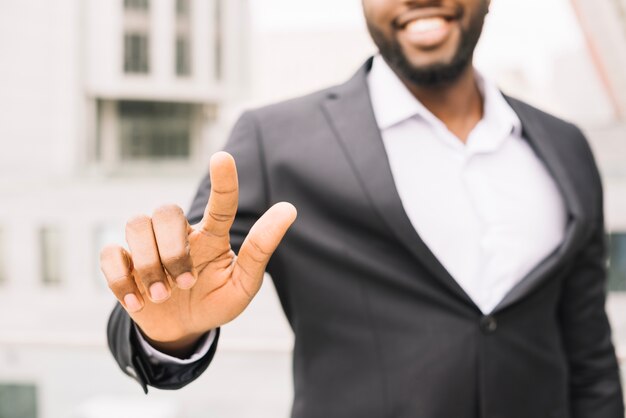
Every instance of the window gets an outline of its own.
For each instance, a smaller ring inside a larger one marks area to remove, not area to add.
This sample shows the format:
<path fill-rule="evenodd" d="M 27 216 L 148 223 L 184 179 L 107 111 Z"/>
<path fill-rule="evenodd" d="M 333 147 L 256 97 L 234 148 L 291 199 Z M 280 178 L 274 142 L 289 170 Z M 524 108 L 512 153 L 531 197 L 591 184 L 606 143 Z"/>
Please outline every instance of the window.
<path fill-rule="evenodd" d="M 0 229 L 0 284 L 6 283 L 7 279 L 7 268 L 6 261 L 8 258 L 6 254 L 7 247 L 5 245 L 5 233 L 3 229 Z"/>
<path fill-rule="evenodd" d="M 609 246 L 609 290 L 614 291 L 626 291 L 626 233 L 614 233 L 610 235 Z"/>
<path fill-rule="evenodd" d="M 150 27 L 149 4 L 148 0 L 124 0 L 124 34 L 123 43 L 124 56 L 123 58 L 124 72 L 130 74 L 147 74 L 150 70 Z"/>
<path fill-rule="evenodd" d="M 149 9 L 149 0 L 124 0 L 124 7 L 126 10 L 141 11 L 148 11 Z"/>
<path fill-rule="evenodd" d="M 120 151 L 122 160 L 159 160 L 188 159 L 191 154 L 192 105 L 187 104 L 131 101 L 121 101 L 118 106 L 120 135 Z"/>
<path fill-rule="evenodd" d="M 214 76 L 217 81 L 222 80 L 222 53 L 223 55 L 222 46 L 222 7 L 221 0 L 215 0 L 214 21 L 214 29 L 215 27 L 214 36 Z"/>
<path fill-rule="evenodd" d="M 202 137 L 202 129 L 212 121 L 205 119 L 206 106 L 193 103 L 123 100 L 98 100 L 96 112 L 97 123 L 96 144 L 97 149 L 94 153 L 94 162 L 102 169 L 109 173 L 141 175 L 155 173 L 151 170 L 165 170 L 171 173 L 182 173 L 195 169 L 197 151 Z"/>
<path fill-rule="evenodd" d="M 59 285 L 62 281 L 62 263 L 61 259 L 62 255 L 62 235 L 58 228 L 52 227 L 45 227 L 40 230 L 41 260 L 41 265 L 42 281 L 45 285 L 52 286 Z"/>
<path fill-rule="evenodd" d="M 176 0 L 176 24 L 175 47 L 175 65 L 176 75 L 180 77 L 189 76 L 191 73 L 191 25 L 189 4 L 189 0 Z"/>
<path fill-rule="evenodd" d="M 189 39 L 187 35 L 178 35 L 176 41 L 176 74 L 179 76 L 186 76 L 190 75 L 191 71 L 191 57 L 190 44 Z"/>
<path fill-rule="evenodd" d="M 37 418 L 37 398 L 36 387 L 33 385 L 0 384 L 0 417 L 5 418 Z"/>
<path fill-rule="evenodd" d="M 147 34 L 137 33 L 126 33 L 124 36 L 124 73 L 135 73 L 144 74 L 149 72 L 149 42 Z"/>
<path fill-rule="evenodd" d="M 188 16 L 190 13 L 190 9 L 189 0 L 176 0 L 176 12 L 177 16 L 181 17 Z"/>

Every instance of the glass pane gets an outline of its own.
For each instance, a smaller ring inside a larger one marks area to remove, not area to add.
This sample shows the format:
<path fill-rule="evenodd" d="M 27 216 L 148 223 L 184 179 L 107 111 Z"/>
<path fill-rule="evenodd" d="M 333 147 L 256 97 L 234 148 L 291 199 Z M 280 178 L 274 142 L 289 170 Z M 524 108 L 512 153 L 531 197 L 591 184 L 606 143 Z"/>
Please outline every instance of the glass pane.
<path fill-rule="evenodd" d="M 0 284 L 1 284 L 7 281 L 7 267 L 6 262 L 8 258 L 6 254 L 7 249 L 5 245 L 6 235 L 5 231 L 2 229 L 0 229 Z"/>
<path fill-rule="evenodd" d="M 609 248 L 609 290 L 614 291 L 626 291 L 626 233 L 614 233 L 610 235 Z"/>
<path fill-rule="evenodd" d="M 179 35 L 176 40 L 176 71 L 177 75 L 182 76 L 186 76 L 190 75 L 191 69 L 190 43 L 188 37 L 184 35 Z"/>
<path fill-rule="evenodd" d="M 0 418 L 37 418 L 37 411 L 36 388 L 34 385 L 26 385 L 0 384 Z"/>
<path fill-rule="evenodd" d="M 214 26 L 215 30 L 214 35 L 214 76 L 217 81 L 221 80 L 222 76 L 222 11 L 222 7 L 221 0 L 215 0 L 214 21 Z"/>
<path fill-rule="evenodd" d="M 178 16 L 188 16 L 189 14 L 189 0 L 176 0 L 176 12 Z"/>
<path fill-rule="evenodd" d="M 149 9 L 149 0 L 124 0 L 124 8 L 128 10 L 141 11 L 148 11 Z"/>
<path fill-rule="evenodd" d="M 62 272 L 61 263 L 62 251 L 61 247 L 62 243 L 62 237 L 61 233 L 57 228 L 51 227 L 43 227 L 40 231 L 42 278 L 43 283 L 47 285 L 56 285 L 62 283 Z"/>
<path fill-rule="evenodd" d="M 119 105 L 120 133 L 120 148 L 122 160 L 157 160 L 186 159 L 190 157 L 191 149 L 192 106 L 188 104 L 149 102 L 121 101 Z"/>
<path fill-rule="evenodd" d="M 124 37 L 124 71 L 127 73 L 148 73 L 149 69 L 149 44 L 148 35 L 141 33 L 126 33 Z"/>

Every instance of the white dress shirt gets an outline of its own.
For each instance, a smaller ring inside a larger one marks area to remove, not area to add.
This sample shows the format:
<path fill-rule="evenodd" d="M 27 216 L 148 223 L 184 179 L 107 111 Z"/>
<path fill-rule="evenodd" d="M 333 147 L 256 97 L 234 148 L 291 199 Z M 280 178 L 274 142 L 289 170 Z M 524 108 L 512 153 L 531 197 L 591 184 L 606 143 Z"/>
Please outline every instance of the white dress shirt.
<path fill-rule="evenodd" d="M 215 339 L 217 333 L 215 329 L 212 330 L 200 341 L 196 350 L 188 359 L 181 359 L 161 352 L 150 345 L 135 326 L 135 332 L 138 340 L 142 348 L 147 355 L 151 363 L 156 364 L 172 363 L 181 365 L 193 363 L 201 358 L 208 353 Z"/>
<path fill-rule="evenodd" d="M 557 248 L 565 237 L 566 209 L 556 185 L 544 166 L 521 135 L 521 122 L 497 88 L 477 73 L 479 88 L 483 96 L 483 117 L 470 134 L 465 144 L 415 98 L 379 54 L 374 59 L 368 82 L 374 114 L 385 146 L 394 180 L 405 211 L 414 228 L 433 254 L 484 314 L 490 313 L 511 289 L 541 261 Z M 210 336 L 190 359 L 183 360 L 160 353 L 138 335 L 141 344 L 154 362 L 164 361 L 184 364 L 194 361 L 207 353 L 213 340 Z"/>
<path fill-rule="evenodd" d="M 440 262 L 484 314 L 490 313 L 511 289 L 542 260 L 558 247 L 564 237 L 566 222 L 566 210 L 557 186 L 545 167 L 521 135 L 521 122 L 498 89 L 478 74 L 477 78 L 484 102 L 483 117 L 471 132 L 465 144 L 415 98 L 381 57 L 376 56 L 368 80 L 374 113 L 385 145 L 396 187 L 408 217 L 421 238 Z"/>

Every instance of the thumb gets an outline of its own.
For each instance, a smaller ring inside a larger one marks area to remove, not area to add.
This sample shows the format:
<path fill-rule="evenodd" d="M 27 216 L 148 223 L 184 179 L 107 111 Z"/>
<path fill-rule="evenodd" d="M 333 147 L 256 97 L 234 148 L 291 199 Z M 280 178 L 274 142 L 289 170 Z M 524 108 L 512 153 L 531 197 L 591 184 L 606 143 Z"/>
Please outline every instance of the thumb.
<path fill-rule="evenodd" d="M 252 227 L 241 248 L 237 258 L 233 273 L 239 280 L 244 290 L 251 299 L 260 287 L 265 269 L 270 258 L 291 225 L 295 221 L 297 214 L 296 208 L 292 204 L 285 202 L 280 202 L 271 207 Z"/>

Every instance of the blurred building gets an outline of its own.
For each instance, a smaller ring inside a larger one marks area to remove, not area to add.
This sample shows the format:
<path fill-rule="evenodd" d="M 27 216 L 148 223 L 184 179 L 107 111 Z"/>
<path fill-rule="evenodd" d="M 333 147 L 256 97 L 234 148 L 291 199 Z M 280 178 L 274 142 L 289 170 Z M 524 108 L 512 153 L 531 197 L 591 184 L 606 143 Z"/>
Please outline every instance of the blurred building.
<path fill-rule="evenodd" d="M 0 233 L 0 418 L 37 418 L 161 417 L 176 418 L 252 416 L 274 418 L 288 415 L 292 394 L 290 352 L 293 339 L 269 281 L 241 318 L 224 328 L 216 360 L 197 383 L 177 392 L 152 391 L 146 398 L 136 383 L 122 375 L 105 347 L 105 323 L 114 302 L 98 269 L 98 249 L 107 242 L 123 242 L 124 221 L 132 214 L 148 213 L 165 202 L 187 208 L 212 152 L 220 148 L 239 110 L 311 91 L 347 79 L 374 49 L 363 25 L 343 27 L 300 26 L 309 11 L 299 12 L 289 28 L 255 28 L 253 20 L 263 18 L 267 0 L 1 0 L 0 5 Z M 591 0 L 563 0 L 576 22 L 576 31 L 562 36 L 580 37 L 580 45 L 538 58 L 518 49 L 540 30 L 503 14 L 504 10 L 532 3 L 496 0 L 479 53 L 486 70 L 506 91 L 583 126 L 591 141 L 605 181 L 607 222 L 612 246 L 610 311 L 618 349 L 626 356 L 626 263 L 626 89 L 624 82 L 626 41 L 625 0 L 598 2 Z M 507 25 L 521 25 L 508 44 L 496 45 Z M 286 0 L 294 9 L 310 3 Z M 351 0 L 357 14 L 361 0 Z"/>
<path fill-rule="evenodd" d="M 224 379 L 215 379 L 213 396 L 202 395 L 207 388 L 199 385 L 195 392 L 180 392 L 148 403 L 138 386 L 122 375 L 106 350 L 105 323 L 114 302 L 98 269 L 98 251 L 106 242 L 123 242 L 123 224 L 133 213 L 150 213 L 155 207 L 169 201 L 187 208 L 212 152 L 220 148 L 228 127 L 224 115 L 249 87 L 249 7 L 246 0 L 5 0 L 0 3 L 0 140 L 0 284 L 0 418 L 40 418 L 121 416 L 205 417 L 208 398 L 226 402 Z"/>

